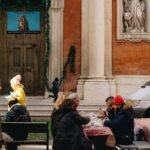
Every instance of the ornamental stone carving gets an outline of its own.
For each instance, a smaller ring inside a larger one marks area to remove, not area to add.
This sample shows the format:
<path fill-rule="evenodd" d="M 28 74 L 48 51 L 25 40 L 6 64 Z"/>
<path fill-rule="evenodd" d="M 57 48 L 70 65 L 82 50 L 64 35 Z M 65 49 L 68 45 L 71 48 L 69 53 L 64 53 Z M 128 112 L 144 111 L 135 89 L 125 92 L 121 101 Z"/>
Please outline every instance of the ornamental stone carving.
<path fill-rule="evenodd" d="M 123 18 L 123 22 L 125 30 L 125 32 L 129 32 L 133 33 L 140 32 L 144 32 L 145 30 L 145 2 L 144 0 L 124 0 L 123 9 L 124 7 Z"/>
<path fill-rule="evenodd" d="M 139 41 L 143 40 L 148 41 L 150 41 L 150 16 L 150 0 L 117 0 L 117 39 L 120 40 L 124 40 Z"/>

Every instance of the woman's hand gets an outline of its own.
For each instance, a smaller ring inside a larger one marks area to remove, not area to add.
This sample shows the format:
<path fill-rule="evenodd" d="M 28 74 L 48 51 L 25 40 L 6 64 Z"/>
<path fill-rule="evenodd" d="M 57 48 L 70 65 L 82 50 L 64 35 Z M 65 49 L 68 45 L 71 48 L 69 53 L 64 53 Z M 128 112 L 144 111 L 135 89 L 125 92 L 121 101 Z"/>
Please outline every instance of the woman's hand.
<path fill-rule="evenodd" d="M 106 111 L 102 110 L 101 109 L 100 107 L 99 110 L 99 114 L 98 118 L 103 118 L 107 117 Z"/>

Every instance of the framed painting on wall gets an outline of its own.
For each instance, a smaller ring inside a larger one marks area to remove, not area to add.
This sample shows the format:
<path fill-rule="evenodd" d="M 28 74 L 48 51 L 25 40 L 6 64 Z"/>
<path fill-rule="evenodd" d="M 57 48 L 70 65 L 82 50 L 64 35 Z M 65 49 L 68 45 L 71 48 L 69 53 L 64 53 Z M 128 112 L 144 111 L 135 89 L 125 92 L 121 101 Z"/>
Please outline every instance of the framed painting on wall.
<path fill-rule="evenodd" d="M 31 11 L 23 12 L 19 11 L 21 12 L 15 11 L 8 11 L 7 14 L 7 33 L 39 33 L 40 31 L 40 11 Z"/>

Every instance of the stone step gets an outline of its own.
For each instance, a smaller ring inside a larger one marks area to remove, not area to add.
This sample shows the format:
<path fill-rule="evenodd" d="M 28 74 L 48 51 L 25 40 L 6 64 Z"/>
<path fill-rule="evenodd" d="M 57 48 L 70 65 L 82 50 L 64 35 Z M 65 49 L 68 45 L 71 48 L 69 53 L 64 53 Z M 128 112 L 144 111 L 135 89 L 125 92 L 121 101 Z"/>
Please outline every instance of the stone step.
<path fill-rule="evenodd" d="M 29 105 L 31 106 L 27 106 L 27 109 L 30 111 L 39 111 L 37 110 L 43 111 L 47 111 L 45 110 L 49 111 L 52 111 L 53 110 L 53 106 L 46 106 L 48 105 L 44 106 L 40 106 L 32 105 L 33 106 Z M 96 107 L 84 106 L 85 107 L 80 106 L 78 108 L 79 111 L 97 111 L 100 109 Z M 0 107 L 0 111 L 7 111 L 8 110 L 7 107 L 8 109 L 7 105 L 1 105 Z"/>
<path fill-rule="evenodd" d="M 38 109 L 34 108 L 36 109 L 28 109 L 28 110 L 30 113 L 31 114 L 39 112 L 40 113 L 48 113 L 46 112 L 50 113 L 49 112 L 51 113 L 53 109 L 47 109 L 41 108 L 43 109 Z M 93 112 L 98 112 L 98 110 L 96 109 L 84 108 L 86 109 L 81 108 L 83 109 L 78 108 L 78 111 L 81 112 L 86 112 L 84 113 Z M 2 110 L 0 107 L 0 114 L 3 114 L 7 112 L 7 108 L 3 108 Z"/>
<path fill-rule="evenodd" d="M 32 118 L 49 118 L 53 109 L 54 105 L 53 100 L 53 98 L 46 99 L 42 96 L 27 96 L 26 99 L 27 104 L 27 108 L 29 111 Z M 80 106 L 78 107 L 78 111 L 81 113 L 89 113 L 91 112 L 98 113 L 99 107 L 102 107 L 100 108 L 105 109 L 105 106 L 101 106 L 92 104 L 86 104 L 82 99 L 80 102 Z M 7 105 L 8 101 L 6 100 L 4 96 L 0 96 L 0 112 L 1 116 L 5 116 L 4 115 L 7 111 Z"/>
<path fill-rule="evenodd" d="M 30 103 L 32 104 L 27 104 L 27 108 L 29 109 L 34 108 L 40 108 L 38 109 L 42 108 L 49 109 L 49 108 L 53 108 L 54 106 L 54 104 L 46 104 L 38 103 L 40 104 L 36 103 Z M 106 106 L 102 106 L 92 105 L 87 105 L 83 104 L 85 105 L 81 104 L 80 104 L 79 108 L 82 109 L 89 108 L 93 109 L 97 108 L 98 111 L 99 107 L 102 109 L 105 109 Z M 6 107 L 7 109 L 8 104 L 4 104 L 0 103 L 0 107 L 1 109 Z"/>
<path fill-rule="evenodd" d="M 38 111 L 29 111 L 30 113 L 31 118 L 34 119 L 50 119 L 50 118 L 52 111 L 46 111 L 48 110 L 42 111 L 36 110 Z M 88 111 L 90 110 L 84 110 L 86 111 L 81 110 L 80 112 L 79 110 L 79 113 L 84 115 L 92 112 L 98 114 L 98 111 L 94 110 L 90 111 L 92 110 Z M 0 111 L 0 112 L 2 119 L 5 115 L 7 111 Z"/>

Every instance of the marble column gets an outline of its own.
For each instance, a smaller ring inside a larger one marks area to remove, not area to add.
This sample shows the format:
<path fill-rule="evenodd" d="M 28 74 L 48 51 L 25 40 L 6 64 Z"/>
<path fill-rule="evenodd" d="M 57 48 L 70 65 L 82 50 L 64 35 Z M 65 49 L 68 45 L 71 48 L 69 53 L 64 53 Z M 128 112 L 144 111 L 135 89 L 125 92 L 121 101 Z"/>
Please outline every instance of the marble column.
<path fill-rule="evenodd" d="M 105 43 L 105 19 L 104 10 L 105 12 L 104 4 L 104 0 L 92 0 L 94 1 L 89 1 L 89 11 L 90 9 L 89 16 L 89 69 L 88 78 L 85 82 L 84 89 L 84 99 L 88 102 L 90 103 L 93 102 L 95 103 L 99 101 L 100 103 L 101 99 L 102 93 L 104 94 L 107 89 L 105 89 L 107 82 L 105 82 L 104 71 L 104 63 Z"/>
<path fill-rule="evenodd" d="M 81 78 L 78 83 L 78 92 L 81 97 L 82 100 L 83 98 L 85 103 L 103 104 L 105 103 L 104 101 L 107 96 L 111 95 L 111 93 L 115 93 L 115 88 L 114 81 L 111 79 L 107 79 L 109 78 L 107 77 L 112 75 L 111 61 L 112 55 L 111 51 L 112 51 L 111 39 L 112 41 L 111 34 L 112 34 L 111 29 L 111 24 L 112 24 L 111 20 L 112 18 L 111 14 L 112 0 L 110 4 L 107 0 L 83 0 L 82 7 L 83 5 L 82 14 L 82 52 L 81 56 L 82 60 L 82 67 L 81 74 L 82 72 Z"/>
<path fill-rule="evenodd" d="M 91 0 L 82 0 L 82 21 L 81 25 L 82 25 L 81 29 L 82 33 L 81 36 L 82 40 L 80 41 L 82 41 L 81 46 L 81 75 L 79 81 L 78 79 L 77 92 L 78 94 L 83 101 L 84 97 L 84 86 L 85 80 L 86 80 L 89 73 L 89 23 L 87 23 L 89 19 L 89 1 Z"/>
<path fill-rule="evenodd" d="M 94 1 L 89 1 L 89 11 L 90 9 L 89 16 L 89 52 L 89 77 L 99 77 L 97 78 L 105 76 L 104 75 L 104 60 L 105 42 L 105 20 L 104 9 L 105 11 L 104 5 L 104 1 L 106 0 L 92 0 Z"/>
<path fill-rule="evenodd" d="M 48 75 L 49 85 L 53 86 L 52 85 L 52 82 L 56 76 L 57 77 L 60 78 L 62 73 L 63 67 L 63 18 L 64 4 L 64 0 L 52 0 L 51 2 L 51 6 L 49 10 L 49 14 L 50 32 L 50 36 L 49 34 L 50 40 L 50 45 L 51 47 L 49 61 Z M 49 93 L 50 92 L 45 91 L 45 97 L 46 99 Z"/>
<path fill-rule="evenodd" d="M 108 78 L 112 78 L 112 0 L 105 0 L 105 59 L 104 70 L 105 70 L 104 72 L 105 76 L 110 77 Z"/>
<path fill-rule="evenodd" d="M 63 16 L 64 4 L 64 0 L 52 0 L 51 3 L 51 9 L 49 10 L 50 20 L 50 37 L 51 49 L 49 63 L 49 79 L 51 85 L 52 79 L 53 81 L 55 77 L 61 78 L 60 77 L 62 73 L 63 65 Z"/>

